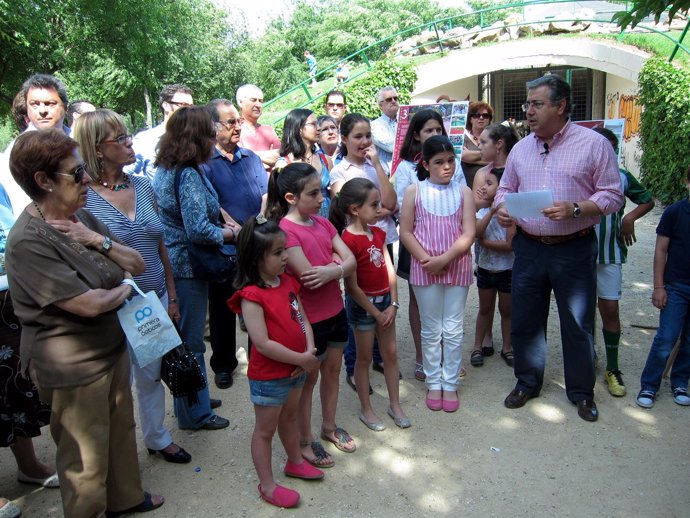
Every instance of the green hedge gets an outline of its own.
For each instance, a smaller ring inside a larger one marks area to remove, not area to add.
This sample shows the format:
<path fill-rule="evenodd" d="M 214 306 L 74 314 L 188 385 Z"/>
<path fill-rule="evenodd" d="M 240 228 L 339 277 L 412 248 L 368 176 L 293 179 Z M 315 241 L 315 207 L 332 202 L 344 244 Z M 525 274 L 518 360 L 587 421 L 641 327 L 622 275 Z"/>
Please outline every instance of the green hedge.
<path fill-rule="evenodd" d="M 394 60 L 381 60 L 376 63 L 367 75 L 360 79 L 346 85 L 343 89 L 347 97 L 348 113 L 359 113 L 373 119 L 379 117 L 381 113 L 376 101 L 376 93 L 385 86 L 393 86 L 398 91 L 400 105 L 409 104 L 417 79 L 417 73 L 414 65 L 401 63 Z"/>
<path fill-rule="evenodd" d="M 641 119 L 640 142 L 642 150 L 641 166 L 641 178 L 649 190 L 664 204 L 669 204 L 687 195 L 685 180 L 685 174 L 690 163 L 690 72 L 678 68 L 664 60 L 655 57 L 647 60 L 639 76 L 640 101 L 644 108 Z"/>

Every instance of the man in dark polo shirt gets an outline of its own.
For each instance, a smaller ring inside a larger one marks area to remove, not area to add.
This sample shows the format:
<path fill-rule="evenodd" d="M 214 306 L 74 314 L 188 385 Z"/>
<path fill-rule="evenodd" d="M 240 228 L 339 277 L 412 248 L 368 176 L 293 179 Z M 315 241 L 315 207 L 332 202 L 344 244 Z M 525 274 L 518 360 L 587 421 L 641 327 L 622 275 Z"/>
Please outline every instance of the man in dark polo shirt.
<path fill-rule="evenodd" d="M 220 204 L 227 221 L 233 224 L 237 235 L 243 223 L 261 211 L 263 198 L 267 191 L 268 176 L 258 155 L 249 149 L 238 147 L 243 120 L 231 101 L 226 99 L 216 99 L 209 102 L 207 106 L 216 128 L 216 145 L 211 157 L 202 167 L 209 180 L 218 194 Z M 236 357 L 236 315 L 227 308 L 226 302 L 234 292 L 231 279 L 222 283 L 209 283 L 209 322 L 212 353 L 210 364 L 215 374 L 215 383 L 218 388 L 225 389 L 232 385 L 232 374 L 238 363 Z"/>

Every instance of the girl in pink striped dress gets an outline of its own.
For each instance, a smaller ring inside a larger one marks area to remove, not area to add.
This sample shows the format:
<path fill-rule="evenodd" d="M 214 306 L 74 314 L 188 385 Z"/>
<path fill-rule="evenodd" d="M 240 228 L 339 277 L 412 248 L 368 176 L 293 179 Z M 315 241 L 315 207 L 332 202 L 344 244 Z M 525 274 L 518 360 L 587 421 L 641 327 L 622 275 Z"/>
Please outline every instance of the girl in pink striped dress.
<path fill-rule="evenodd" d="M 453 412 L 459 408 L 458 388 L 460 371 L 464 308 L 472 278 L 471 246 L 475 237 L 475 206 L 471 189 L 451 181 L 455 171 L 455 150 L 446 136 L 434 136 L 425 141 L 423 148 L 423 159 L 418 166 L 418 182 L 409 186 L 404 193 L 400 224 L 400 239 L 411 254 L 410 282 L 418 302 L 422 326 L 421 333 L 424 371 L 426 375 L 427 394 L 425 400 L 429 409 Z"/>

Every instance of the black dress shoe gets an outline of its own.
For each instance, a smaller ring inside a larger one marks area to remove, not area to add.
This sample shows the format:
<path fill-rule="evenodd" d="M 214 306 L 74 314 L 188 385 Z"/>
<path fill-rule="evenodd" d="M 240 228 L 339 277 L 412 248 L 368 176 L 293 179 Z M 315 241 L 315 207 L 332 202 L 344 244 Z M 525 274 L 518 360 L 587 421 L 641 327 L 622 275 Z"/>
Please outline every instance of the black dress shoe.
<path fill-rule="evenodd" d="M 598 418 L 598 410 L 595 403 L 593 399 L 584 399 L 576 402 L 578 410 L 578 415 L 584 420 L 590 422 L 595 422 Z"/>
<path fill-rule="evenodd" d="M 148 448 L 148 452 L 150 455 L 154 455 L 159 452 L 167 462 L 176 463 L 190 463 L 192 456 L 182 448 L 178 446 L 178 451 L 171 453 L 167 452 L 163 449 L 159 450 L 156 450 Z"/>
<path fill-rule="evenodd" d="M 350 375 L 346 375 L 346 380 L 347 384 L 351 387 L 353 391 L 357 392 L 356 386 L 354 380 L 354 376 Z M 373 389 L 370 384 L 369 387 L 369 395 L 373 395 Z"/>
<path fill-rule="evenodd" d="M 220 389 L 226 389 L 231 387 L 233 383 L 232 373 L 228 372 L 220 372 L 215 375 L 215 385 Z"/>
<path fill-rule="evenodd" d="M 529 393 L 520 389 L 515 388 L 504 400 L 504 404 L 507 408 L 514 409 L 524 406 L 529 399 L 536 397 Z"/>
<path fill-rule="evenodd" d="M 212 416 L 201 428 L 207 430 L 218 430 L 223 429 L 228 427 L 230 423 L 229 420 L 224 418 L 217 415 Z"/>
<path fill-rule="evenodd" d="M 219 399 L 215 399 L 211 398 L 210 401 L 210 407 L 211 409 L 215 409 L 221 407 L 222 405 L 222 401 Z"/>
<path fill-rule="evenodd" d="M 375 363 L 375 361 L 372 365 L 372 369 L 375 371 L 379 372 L 382 374 L 384 374 L 385 367 L 383 363 Z M 399 379 L 403 378 L 402 374 L 399 370 Z"/>

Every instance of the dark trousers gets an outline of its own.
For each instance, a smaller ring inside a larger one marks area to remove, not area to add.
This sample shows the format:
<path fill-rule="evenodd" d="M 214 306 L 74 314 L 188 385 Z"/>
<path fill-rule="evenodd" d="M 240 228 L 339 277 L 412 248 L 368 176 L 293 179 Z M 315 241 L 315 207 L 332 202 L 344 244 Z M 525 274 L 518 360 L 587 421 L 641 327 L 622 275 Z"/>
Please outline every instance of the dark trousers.
<path fill-rule="evenodd" d="M 236 314 L 228 308 L 227 301 L 235 292 L 231 280 L 221 283 L 209 283 L 209 291 L 208 295 L 210 340 L 212 352 L 210 360 L 210 365 L 215 374 L 223 372 L 232 373 L 238 365 L 236 354 Z"/>
<path fill-rule="evenodd" d="M 597 245 L 595 233 L 557 245 L 545 245 L 519 233 L 513 240 L 515 256 L 512 277 L 512 297 L 514 302 L 511 323 L 511 335 L 514 354 L 514 372 L 517 379 L 517 388 L 537 396 L 542 388 L 546 356 L 547 325 L 551 294 L 553 290 L 558 309 L 564 364 L 564 374 L 567 398 L 572 402 L 593 398 L 595 375 L 593 351 L 593 329 L 595 314 L 596 288 L 596 267 Z"/>

